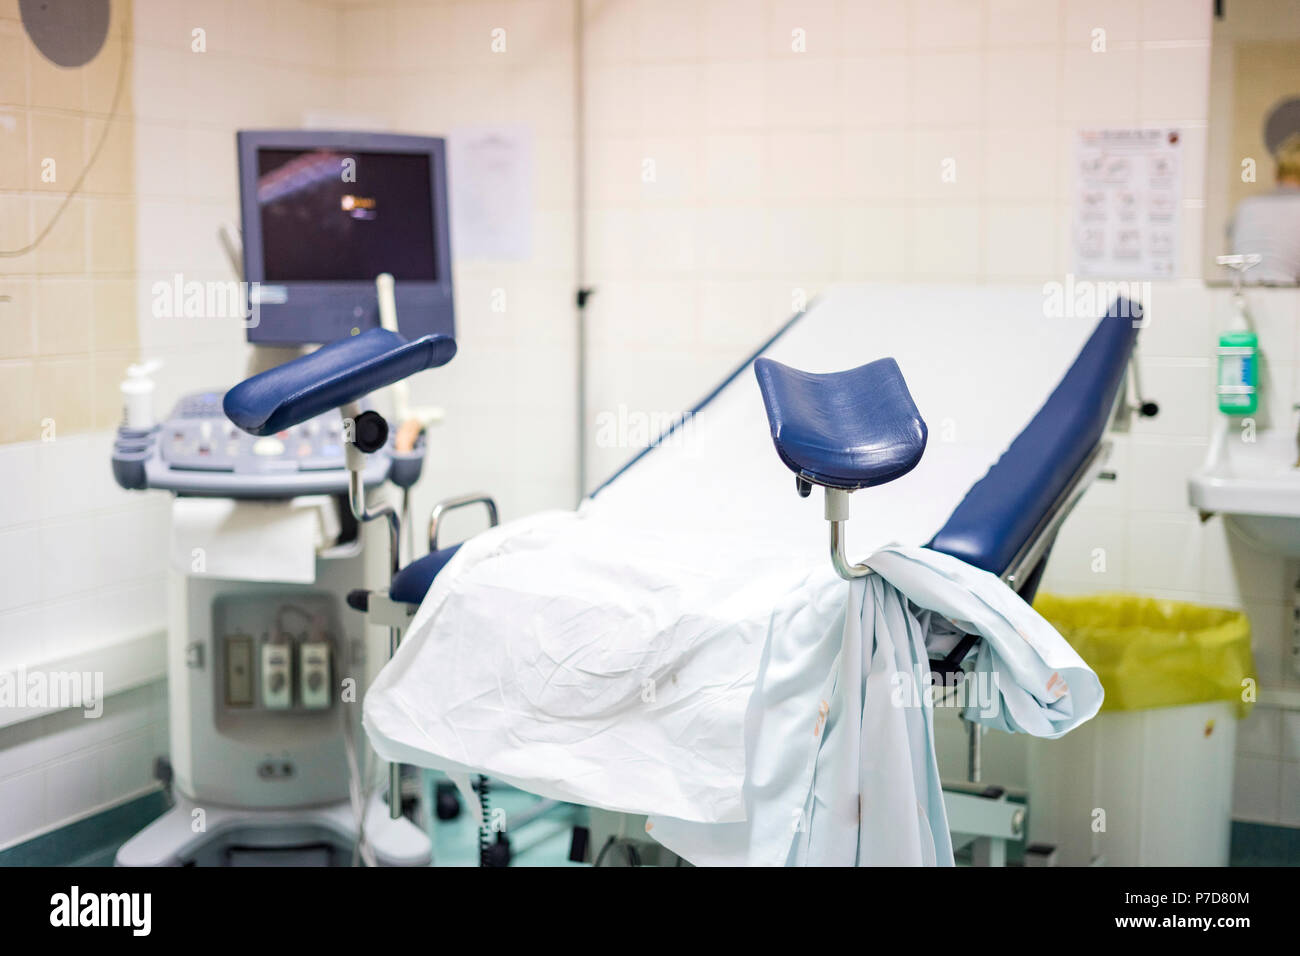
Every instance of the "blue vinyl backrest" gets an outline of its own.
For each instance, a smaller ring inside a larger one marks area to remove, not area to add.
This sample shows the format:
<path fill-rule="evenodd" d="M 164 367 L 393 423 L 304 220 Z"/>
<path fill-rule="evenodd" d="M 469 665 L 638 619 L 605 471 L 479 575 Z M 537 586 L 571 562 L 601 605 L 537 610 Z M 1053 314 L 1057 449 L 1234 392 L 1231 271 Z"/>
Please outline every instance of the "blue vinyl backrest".
<path fill-rule="evenodd" d="M 1041 409 L 982 479 L 976 482 L 928 546 L 998 575 L 1004 572 L 1103 435 L 1137 338 L 1141 308 L 1119 298 L 1101 320 L 1074 362 Z"/>
<path fill-rule="evenodd" d="M 456 342 L 447 335 L 431 334 L 408 341 L 399 334 L 379 327 L 326 345 L 316 351 L 256 375 L 231 388 L 224 397 L 223 408 L 228 418 L 241 429 L 256 435 L 273 434 L 358 399 L 420 371 L 445 364 L 456 354 Z"/>

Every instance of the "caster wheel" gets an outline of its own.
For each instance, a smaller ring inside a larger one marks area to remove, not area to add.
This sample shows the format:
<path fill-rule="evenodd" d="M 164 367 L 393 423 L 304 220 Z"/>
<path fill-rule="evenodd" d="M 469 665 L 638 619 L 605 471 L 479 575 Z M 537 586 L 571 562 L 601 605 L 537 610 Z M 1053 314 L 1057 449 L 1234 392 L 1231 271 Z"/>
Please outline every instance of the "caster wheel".
<path fill-rule="evenodd" d="M 508 838 L 505 833 L 498 833 L 495 842 L 488 847 L 483 858 L 483 865 L 489 867 L 508 867 L 512 857 L 511 847 Z"/>
<path fill-rule="evenodd" d="M 440 782 L 436 785 L 435 798 L 435 811 L 438 819 L 444 821 L 456 819 L 461 811 L 461 806 L 459 796 L 454 784 L 444 782 Z"/>

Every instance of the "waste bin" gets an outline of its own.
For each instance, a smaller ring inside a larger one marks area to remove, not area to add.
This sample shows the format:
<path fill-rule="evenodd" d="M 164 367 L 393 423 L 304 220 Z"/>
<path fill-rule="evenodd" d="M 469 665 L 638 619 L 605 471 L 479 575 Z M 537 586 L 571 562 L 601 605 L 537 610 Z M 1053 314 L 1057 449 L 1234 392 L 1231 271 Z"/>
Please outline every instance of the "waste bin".
<path fill-rule="evenodd" d="M 1059 630 L 1100 677 L 1106 699 L 1098 717 L 1057 741 L 1033 741 L 1029 755 L 1030 841 L 1056 845 L 1058 862 L 1069 865 L 1227 865 L 1229 848 L 1236 723 L 1252 706 L 1257 685 L 1251 652 L 1249 620 L 1242 612 L 1122 594 L 1102 594 L 1073 598 L 1039 594 L 1034 607 Z"/>

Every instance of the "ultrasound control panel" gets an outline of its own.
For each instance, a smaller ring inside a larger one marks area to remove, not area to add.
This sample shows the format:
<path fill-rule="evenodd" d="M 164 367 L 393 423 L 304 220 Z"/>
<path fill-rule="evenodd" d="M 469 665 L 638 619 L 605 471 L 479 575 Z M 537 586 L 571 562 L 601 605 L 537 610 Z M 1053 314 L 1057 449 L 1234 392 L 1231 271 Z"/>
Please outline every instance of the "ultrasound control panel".
<path fill-rule="evenodd" d="M 246 472 L 263 474 L 286 471 L 317 471 L 345 468 L 341 415 L 336 412 L 327 413 L 274 435 L 258 437 L 242 431 L 226 418 L 221 405 L 223 392 L 202 392 L 184 397 L 160 430 L 159 445 L 162 459 L 173 469 Z"/>
<path fill-rule="evenodd" d="M 342 416 L 333 410 L 273 435 L 253 436 L 239 429 L 226 417 L 222 408 L 223 390 L 208 390 L 183 396 L 166 420 L 146 431 L 118 428 L 111 461 L 117 483 L 127 489 L 162 489 L 189 496 L 273 499 L 315 494 L 345 494 L 348 488 Z M 419 478 L 425 452 L 422 439 L 410 453 L 395 452 L 390 441 L 386 447 L 366 456 L 364 483 L 370 488 L 388 480 L 407 488 Z"/>

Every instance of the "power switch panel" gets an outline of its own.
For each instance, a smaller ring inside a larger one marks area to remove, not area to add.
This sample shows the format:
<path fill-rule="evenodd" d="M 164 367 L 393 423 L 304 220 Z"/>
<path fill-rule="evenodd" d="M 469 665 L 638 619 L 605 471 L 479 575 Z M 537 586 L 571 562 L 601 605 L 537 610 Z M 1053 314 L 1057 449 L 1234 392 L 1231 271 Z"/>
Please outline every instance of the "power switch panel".
<path fill-rule="evenodd" d="M 285 643 L 268 643 L 262 645 L 261 687 L 262 691 L 262 707 L 269 709 L 289 709 L 292 705 L 292 645 Z"/>
<path fill-rule="evenodd" d="M 299 692 L 301 705 L 306 708 L 317 709 L 327 709 L 331 704 L 330 655 L 330 645 L 322 641 L 305 642 L 300 645 Z"/>
<path fill-rule="evenodd" d="M 234 707 L 251 707 L 254 703 L 254 674 L 253 639 L 246 635 L 235 635 L 225 638 L 225 689 L 226 705 Z"/>

